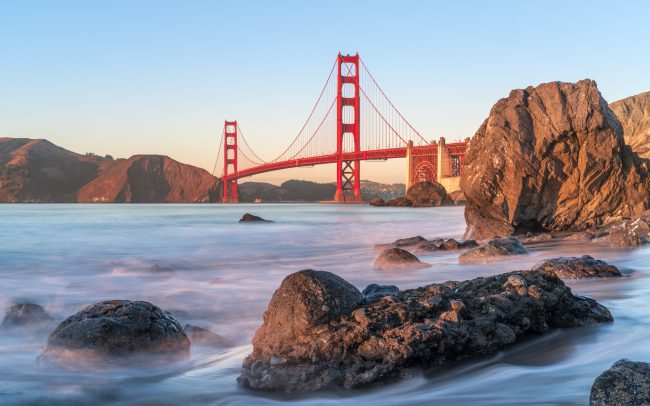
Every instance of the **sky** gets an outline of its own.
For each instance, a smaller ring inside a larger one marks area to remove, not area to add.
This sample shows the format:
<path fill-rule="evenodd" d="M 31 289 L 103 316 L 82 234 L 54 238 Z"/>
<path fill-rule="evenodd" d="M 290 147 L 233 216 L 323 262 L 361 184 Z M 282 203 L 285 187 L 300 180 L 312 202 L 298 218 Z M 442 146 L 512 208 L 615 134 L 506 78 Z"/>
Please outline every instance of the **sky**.
<path fill-rule="evenodd" d="M 607 101 L 612 101 L 650 90 L 650 2 L 646 1 L 366 1 L 245 1 L 95 0 L 73 1 L 0 0 L 0 137 L 45 138 L 74 152 L 125 157 L 140 153 L 162 154 L 212 171 L 225 119 L 238 119 L 251 146 L 265 159 L 272 159 L 287 146 L 299 130 L 314 103 L 338 52 L 359 53 L 388 96 L 419 132 L 429 139 L 457 140 L 473 135 L 498 99 L 507 96 L 511 89 L 557 80 L 568 81 L 593 78 Z M 248 179 L 276 183 L 292 178 L 326 182 L 335 181 L 335 168 L 327 166 L 273 172 Z M 404 161 L 362 163 L 362 178 L 385 182 L 404 182 Z"/>

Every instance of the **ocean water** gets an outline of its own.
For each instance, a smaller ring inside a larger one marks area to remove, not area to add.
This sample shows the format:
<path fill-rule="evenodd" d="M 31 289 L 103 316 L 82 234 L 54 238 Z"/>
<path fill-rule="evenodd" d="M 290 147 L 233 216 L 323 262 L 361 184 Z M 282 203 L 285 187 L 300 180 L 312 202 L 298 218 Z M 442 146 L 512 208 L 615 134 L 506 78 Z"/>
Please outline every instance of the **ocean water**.
<path fill-rule="evenodd" d="M 419 234 L 425 237 L 461 237 L 464 227 L 463 208 L 377 208 L 349 205 L 0 205 L 0 312 L 17 302 L 41 303 L 56 320 L 36 330 L 0 331 L 0 404 L 59 405 L 177 405 L 363 404 L 384 405 L 468 405 L 566 405 L 587 404 L 590 388 L 596 376 L 622 357 L 650 362 L 650 249 L 619 250 L 603 248 L 591 243 L 536 244 L 529 255 L 487 265 L 458 265 L 456 253 L 420 255 L 421 260 L 432 264 L 431 268 L 396 272 L 372 271 L 373 245 Z M 531 337 L 494 355 L 434 370 L 412 370 L 407 380 L 371 388 L 290 395 L 250 391 L 238 387 L 235 381 L 270 297 L 285 276 L 306 267 L 334 272 L 361 289 L 371 283 L 394 284 L 403 289 L 448 280 L 458 280 L 528 268 L 548 256 L 590 254 L 620 267 L 626 278 L 567 282 L 576 293 L 593 297 L 608 307 L 616 319 L 613 324 L 577 329 L 557 330 L 545 336 Z M 169 311 L 181 322 L 208 328 L 224 336 L 230 344 L 222 349 L 192 345 L 191 360 L 166 367 L 148 367 L 105 370 L 89 368 L 65 369 L 39 366 L 35 361 L 57 323 L 90 303 L 109 299 L 147 300 Z M 275 221 L 267 224 L 237 224 L 238 219 L 247 211 Z"/>

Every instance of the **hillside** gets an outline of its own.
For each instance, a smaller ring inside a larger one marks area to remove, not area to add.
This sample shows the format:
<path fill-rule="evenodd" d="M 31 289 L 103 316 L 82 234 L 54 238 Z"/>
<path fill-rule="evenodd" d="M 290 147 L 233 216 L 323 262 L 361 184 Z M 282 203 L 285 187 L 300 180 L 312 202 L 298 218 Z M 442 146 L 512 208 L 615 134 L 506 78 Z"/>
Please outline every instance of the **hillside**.
<path fill-rule="evenodd" d="M 218 180 L 203 169 L 180 163 L 168 157 L 156 155 L 137 155 L 127 159 L 114 160 L 91 155 L 81 155 L 57 146 L 46 140 L 32 139 L 0 138 L 0 202 L 139 202 L 143 203 L 164 202 L 213 202 L 218 200 Z"/>
<path fill-rule="evenodd" d="M 336 187 L 334 183 L 318 183 L 309 181 L 297 180 L 289 180 L 278 186 L 272 184 L 261 182 L 247 182 L 239 184 L 239 196 L 240 202 L 253 202 L 257 199 L 261 199 L 264 202 L 308 202 L 327 201 L 332 199 L 334 195 Z M 384 184 L 376 182 L 361 180 L 361 186 L 362 196 L 365 201 L 370 201 L 376 198 L 381 198 L 385 200 L 390 200 L 403 195 L 405 190 L 404 184 Z"/>

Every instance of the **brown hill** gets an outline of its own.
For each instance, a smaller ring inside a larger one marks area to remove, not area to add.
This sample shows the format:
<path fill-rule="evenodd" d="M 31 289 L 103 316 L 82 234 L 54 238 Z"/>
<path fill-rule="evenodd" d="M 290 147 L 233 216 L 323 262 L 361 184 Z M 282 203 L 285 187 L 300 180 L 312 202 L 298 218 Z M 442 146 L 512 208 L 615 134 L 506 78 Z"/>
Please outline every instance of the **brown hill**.
<path fill-rule="evenodd" d="M 623 127 L 625 141 L 639 156 L 650 159 L 650 92 L 646 92 L 623 99 L 609 104 L 609 106 L 616 115 Z"/>
<path fill-rule="evenodd" d="M 83 186 L 77 193 L 77 202 L 127 202 L 132 203 L 161 202 L 215 202 L 218 197 L 217 189 L 218 183 L 217 179 L 204 170 L 193 166 L 180 163 L 166 156 L 154 155 L 136 155 L 126 160 L 117 161 L 103 170 L 100 176 Z"/>
<path fill-rule="evenodd" d="M 57 146 L 46 140 L 34 139 L 0 138 L 0 202 L 212 202 L 218 199 L 218 180 L 202 169 L 193 166 L 180 163 L 168 157 L 153 155 L 137 155 L 125 160 L 113 160 L 91 155 L 80 155 Z"/>

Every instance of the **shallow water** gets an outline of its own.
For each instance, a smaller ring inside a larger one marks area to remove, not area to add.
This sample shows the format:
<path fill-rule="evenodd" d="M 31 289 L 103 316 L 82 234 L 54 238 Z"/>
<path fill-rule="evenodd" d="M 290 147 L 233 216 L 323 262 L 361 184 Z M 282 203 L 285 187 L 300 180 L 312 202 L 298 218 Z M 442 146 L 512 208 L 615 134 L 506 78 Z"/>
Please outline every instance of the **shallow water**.
<path fill-rule="evenodd" d="M 488 265 L 458 265 L 456 253 L 420 255 L 421 259 L 434 265 L 428 269 L 394 272 L 372 271 L 373 245 L 419 234 L 425 237 L 460 237 L 464 228 L 462 208 L 374 208 L 363 206 L 309 205 L 0 205 L 0 308 L 4 309 L 16 302 L 28 301 L 44 305 L 56 321 L 40 329 L 14 332 L 0 331 L 0 404 L 118 404 L 122 405 L 225 404 L 341 404 L 408 405 L 430 404 L 543 405 L 588 403 L 589 389 L 596 376 L 621 357 L 650 361 L 650 278 L 650 249 L 621 250 L 608 249 L 589 243 L 537 244 L 527 256 Z M 574 292 L 595 298 L 609 308 L 616 319 L 613 324 L 579 329 L 557 330 L 545 336 L 530 338 L 495 355 L 432 371 L 412 370 L 410 379 L 365 390 L 323 392 L 296 396 L 253 392 L 239 388 L 235 382 L 243 359 L 251 350 L 250 341 L 274 290 L 287 274 L 307 267 L 334 272 L 362 289 L 369 283 L 394 284 L 403 289 L 452 279 L 459 280 L 530 267 L 547 256 L 590 254 L 620 267 L 628 277 L 620 279 L 568 282 Z M 231 345 L 223 350 L 193 345 L 191 361 L 165 368 L 128 369 L 105 371 L 40 368 L 35 361 L 55 324 L 88 304 L 106 299 L 146 300 L 172 312 L 179 321 L 209 328 L 226 337 Z M 237 220 L 247 211 L 275 221 L 271 224 L 237 224 Z"/>

